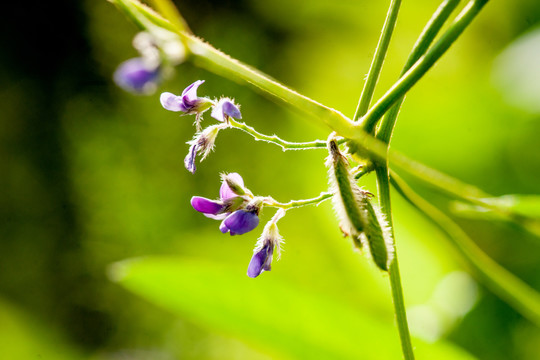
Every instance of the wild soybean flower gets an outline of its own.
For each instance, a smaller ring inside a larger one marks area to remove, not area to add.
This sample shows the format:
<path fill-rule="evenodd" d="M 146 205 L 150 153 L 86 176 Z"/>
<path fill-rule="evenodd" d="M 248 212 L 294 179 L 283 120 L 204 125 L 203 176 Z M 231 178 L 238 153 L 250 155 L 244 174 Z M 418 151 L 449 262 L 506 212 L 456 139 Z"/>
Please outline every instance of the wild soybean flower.
<path fill-rule="evenodd" d="M 178 96 L 169 92 L 162 93 L 160 97 L 160 101 L 163 107 L 167 110 L 175 112 L 183 112 L 185 115 L 196 114 L 196 122 L 197 130 L 200 130 L 200 122 L 202 114 L 212 106 L 214 102 L 208 98 L 204 97 L 197 97 L 197 90 L 200 85 L 204 83 L 204 80 L 197 80 L 183 90 L 182 94 Z"/>
<path fill-rule="evenodd" d="M 227 98 L 221 98 L 214 106 L 210 115 L 215 119 L 221 122 L 228 123 L 229 117 L 241 120 L 242 116 L 238 107 L 231 99 Z"/>
<path fill-rule="evenodd" d="M 285 210 L 280 209 L 266 225 L 261 236 L 258 241 L 255 247 L 254 252 L 248 267 L 247 274 L 249 277 L 254 278 L 260 275 L 264 271 L 270 271 L 274 252 L 277 254 L 279 260 L 281 249 L 281 245 L 284 239 L 280 236 L 277 225 L 277 221 L 285 215 Z"/>
<path fill-rule="evenodd" d="M 140 57 L 130 59 L 122 63 L 115 72 L 114 79 L 117 85 L 127 91 L 138 94 L 149 94 L 155 91 L 161 78 L 163 68 L 161 55 L 155 37 L 146 32 L 140 32 L 133 38 L 133 47 L 138 50 Z"/>
<path fill-rule="evenodd" d="M 154 61 L 151 61 L 142 57 L 130 59 L 121 64 L 114 73 L 114 81 L 118 86 L 127 91 L 138 94 L 148 94 L 154 92 L 157 87 L 157 84 L 160 78 L 160 71 L 159 64 Z"/>
<path fill-rule="evenodd" d="M 259 225 L 259 220 L 258 216 L 263 202 L 261 198 L 254 197 L 244 186 L 243 178 L 238 173 L 231 173 L 222 175 L 222 184 L 220 190 L 220 200 L 212 200 L 202 197 L 194 196 L 191 200 L 191 204 L 195 210 L 201 212 L 206 216 L 218 220 L 223 220 L 219 227 L 221 232 L 225 233 L 229 232 L 232 235 L 241 235 L 254 229 Z"/>
<path fill-rule="evenodd" d="M 192 173 L 195 173 L 196 169 L 195 161 L 197 155 L 201 155 L 203 157 L 199 160 L 202 162 L 208 155 L 213 149 L 216 137 L 217 137 L 219 130 L 227 127 L 226 123 L 207 127 L 201 132 L 196 134 L 193 140 L 189 141 L 190 148 L 187 156 L 185 157 L 184 162 L 186 169 Z"/>

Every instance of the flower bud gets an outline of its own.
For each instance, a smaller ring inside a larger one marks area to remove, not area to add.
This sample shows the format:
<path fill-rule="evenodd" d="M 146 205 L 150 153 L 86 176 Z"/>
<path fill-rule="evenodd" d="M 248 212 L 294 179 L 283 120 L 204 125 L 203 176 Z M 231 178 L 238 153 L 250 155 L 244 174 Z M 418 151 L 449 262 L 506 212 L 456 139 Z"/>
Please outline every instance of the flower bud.
<path fill-rule="evenodd" d="M 255 247 L 254 252 L 248 267 L 247 274 L 249 277 L 254 278 L 260 275 L 264 271 L 270 271 L 274 253 L 277 253 L 278 261 L 281 253 L 281 244 L 283 243 L 283 239 L 279 233 L 277 225 L 277 221 L 285 215 L 285 210 L 280 209 L 266 225 Z"/>

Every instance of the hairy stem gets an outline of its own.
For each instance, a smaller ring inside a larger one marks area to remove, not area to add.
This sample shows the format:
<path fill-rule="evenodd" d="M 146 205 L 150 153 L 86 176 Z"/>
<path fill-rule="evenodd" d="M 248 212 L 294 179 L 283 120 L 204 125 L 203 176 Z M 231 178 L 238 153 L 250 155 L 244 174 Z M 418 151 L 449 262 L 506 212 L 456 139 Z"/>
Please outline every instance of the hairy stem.
<path fill-rule="evenodd" d="M 505 301 L 525 317 L 534 323 L 540 326 L 540 294 L 502 267 L 483 252 L 474 242 L 452 219 L 413 191 L 396 173 L 391 172 L 391 183 L 401 195 L 412 205 L 437 225 L 447 236 L 451 243 L 455 247 L 465 260 L 475 276 L 495 294 Z"/>
<path fill-rule="evenodd" d="M 364 115 L 369 107 L 385 58 L 393 31 L 396 23 L 401 3 L 401 0 L 392 0 L 388 12 L 374 56 L 359 100 L 355 114 L 352 119 L 356 121 L 360 117 Z"/>
<path fill-rule="evenodd" d="M 326 149 L 326 141 L 321 140 L 317 140 L 309 142 L 292 142 L 286 141 L 280 138 L 276 135 L 271 135 L 271 136 L 263 134 L 257 131 L 253 128 L 244 123 L 229 119 L 229 122 L 232 127 L 239 129 L 251 135 L 254 139 L 258 141 L 262 141 L 274 144 L 281 147 L 283 151 L 292 150 L 301 150 L 322 149 Z M 346 142 L 342 138 L 341 143 Z"/>
<path fill-rule="evenodd" d="M 377 102 L 366 114 L 361 120 L 363 129 L 369 133 L 373 130 L 379 119 L 401 98 L 413 87 L 449 48 L 457 39 L 489 0 L 471 0 L 459 15 L 449 29 L 443 35 L 440 40 L 405 73 Z"/>
<path fill-rule="evenodd" d="M 317 205 L 331 198 L 332 198 L 333 194 L 328 192 L 322 192 L 318 197 L 310 199 L 296 200 L 292 200 L 286 203 L 281 203 L 271 198 L 265 199 L 265 205 L 267 206 L 285 209 L 286 210 L 291 208 L 307 206 L 308 205 Z"/>
<path fill-rule="evenodd" d="M 403 355 L 405 360 L 410 360 L 414 359 L 414 354 L 409 331 L 404 299 L 399 270 L 397 248 L 395 242 L 393 227 L 393 222 L 391 208 L 389 180 L 388 167 L 384 164 L 378 164 L 375 169 L 377 177 L 377 183 L 380 209 L 385 216 L 391 231 L 392 239 L 394 247 L 394 257 L 389 267 L 390 282 L 395 315 L 398 328 Z"/>

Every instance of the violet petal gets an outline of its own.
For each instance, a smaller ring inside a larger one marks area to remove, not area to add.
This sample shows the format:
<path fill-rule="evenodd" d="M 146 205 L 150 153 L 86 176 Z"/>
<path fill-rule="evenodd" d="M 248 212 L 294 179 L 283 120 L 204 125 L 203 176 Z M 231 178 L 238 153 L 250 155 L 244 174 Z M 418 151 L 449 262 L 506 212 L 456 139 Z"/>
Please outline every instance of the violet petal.
<path fill-rule="evenodd" d="M 225 122 L 225 118 L 224 116 L 221 102 L 220 102 L 212 108 L 211 115 L 213 118 L 221 122 Z"/>
<path fill-rule="evenodd" d="M 169 92 L 165 92 L 161 94 L 160 99 L 161 105 L 167 110 L 177 112 L 181 111 L 185 113 L 186 109 L 183 104 L 180 97 L 173 94 Z"/>
<path fill-rule="evenodd" d="M 223 115 L 224 114 L 236 119 L 241 119 L 242 117 L 240 111 L 236 105 L 229 101 L 225 101 L 222 106 Z"/>
<path fill-rule="evenodd" d="M 197 144 L 192 144 L 194 145 L 191 145 L 188 153 L 184 160 L 184 164 L 187 170 L 193 174 L 195 173 L 196 169 L 196 167 L 195 162 L 198 148 Z"/>
<path fill-rule="evenodd" d="M 226 181 L 223 181 L 221 186 L 220 189 L 220 196 L 221 200 L 225 201 L 231 198 L 239 196 L 233 192 L 228 185 Z M 240 174 L 236 173 L 230 173 L 226 175 L 232 180 L 237 183 L 242 187 L 244 187 L 244 184 L 243 179 Z"/>
<path fill-rule="evenodd" d="M 159 77 L 159 67 L 151 67 L 141 58 L 133 58 L 122 63 L 117 69 L 114 74 L 114 80 L 116 84 L 125 90 L 135 93 L 143 94 L 155 89 L 155 85 Z"/>
<path fill-rule="evenodd" d="M 182 93 L 181 98 L 184 105 L 188 108 L 190 108 L 196 105 L 198 99 L 197 92 L 198 87 L 203 83 L 204 83 L 204 80 L 197 80 L 186 88 Z"/>
<path fill-rule="evenodd" d="M 265 246 L 255 253 L 253 255 L 248 267 L 247 274 L 250 278 L 255 278 L 260 275 L 264 271 L 271 271 L 271 265 L 273 252 L 273 248 L 270 242 Z"/>
<path fill-rule="evenodd" d="M 253 211 L 237 210 L 227 217 L 221 224 L 220 229 L 223 233 L 230 232 L 230 235 L 241 235 L 250 231 L 256 228 L 259 223 L 259 219 L 257 214 Z"/>
<path fill-rule="evenodd" d="M 223 204 L 217 201 L 215 201 L 202 197 L 194 196 L 191 200 L 191 204 L 193 208 L 197 211 L 202 213 L 207 214 L 217 215 L 223 208 Z"/>

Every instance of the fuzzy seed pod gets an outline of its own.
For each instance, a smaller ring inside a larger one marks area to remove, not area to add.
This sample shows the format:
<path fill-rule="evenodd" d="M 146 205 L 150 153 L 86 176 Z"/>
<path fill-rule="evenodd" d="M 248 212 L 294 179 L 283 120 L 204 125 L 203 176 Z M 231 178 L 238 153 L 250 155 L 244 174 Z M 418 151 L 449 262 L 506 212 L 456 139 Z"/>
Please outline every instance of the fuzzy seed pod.
<path fill-rule="evenodd" d="M 394 247 L 389 227 L 387 222 L 380 210 L 372 205 L 369 197 L 365 197 L 363 200 L 365 210 L 367 214 L 368 222 L 364 232 L 372 257 L 376 265 L 383 271 L 387 271 L 394 255 Z"/>
<path fill-rule="evenodd" d="M 359 188 L 349 170 L 349 165 L 347 160 L 340 152 L 337 143 L 332 139 L 328 141 L 329 154 L 326 165 L 329 169 L 329 179 L 330 191 L 334 192 L 333 201 L 334 207 L 340 222 L 340 227 L 345 236 L 349 235 L 353 238 L 354 244 L 361 249 L 360 237 L 364 231 L 368 221 L 367 214 L 363 206 L 362 200 L 366 193 Z"/>

